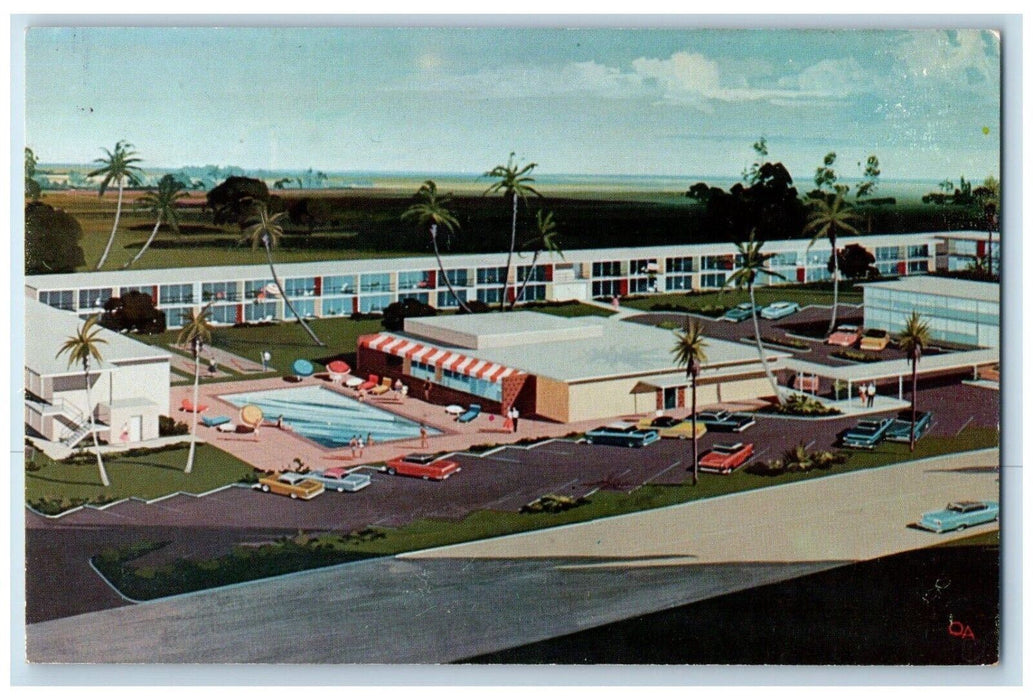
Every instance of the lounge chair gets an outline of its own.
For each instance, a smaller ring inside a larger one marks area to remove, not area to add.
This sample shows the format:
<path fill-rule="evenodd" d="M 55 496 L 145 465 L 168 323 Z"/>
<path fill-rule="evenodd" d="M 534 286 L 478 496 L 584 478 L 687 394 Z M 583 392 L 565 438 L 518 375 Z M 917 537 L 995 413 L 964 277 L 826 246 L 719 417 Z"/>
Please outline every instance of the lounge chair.
<path fill-rule="evenodd" d="M 196 408 L 189 399 L 183 399 L 181 403 L 181 410 L 188 412 L 195 413 L 193 412 L 199 413 L 203 412 L 208 409 L 207 405 L 199 404 Z"/>
<path fill-rule="evenodd" d="M 370 393 L 373 395 L 381 395 L 386 393 L 391 390 L 392 384 L 392 380 L 388 377 L 384 377 L 379 385 L 373 388 Z"/>
<path fill-rule="evenodd" d="M 227 416 L 201 416 L 201 423 L 207 427 L 214 427 L 231 422 L 231 418 Z"/>
<path fill-rule="evenodd" d="M 359 386 L 356 390 L 363 391 L 367 391 L 374 388 L 379 384 L 380 380 L 379 376 L 375 374 L 370 374 L 367 381 Z"/>
<path fill-rule="evenodd" d="M 472 421 L 481 413 L 481 406 L 478 404 L 471 404 L 466 412 L 459 416 L 458 422 L 463 423 L 467 423 Z"/>
<path fill-rule="evenodd" d="M 227 433 L 236 433 L 238 428 L 236 424 L 230 422 L 226 422 L 216 426 L 216 430 L 220 432 Z"/>

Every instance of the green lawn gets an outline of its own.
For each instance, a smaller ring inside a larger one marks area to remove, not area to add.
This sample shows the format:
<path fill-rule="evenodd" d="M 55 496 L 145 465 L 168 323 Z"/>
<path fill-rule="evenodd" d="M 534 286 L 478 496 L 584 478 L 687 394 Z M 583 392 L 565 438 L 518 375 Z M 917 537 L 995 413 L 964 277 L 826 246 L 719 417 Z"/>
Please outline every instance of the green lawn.
<path fill-rule="evenodd" d="M 150 499 L 180 491 L 200 493 L 235 482 L 253 472 L 250 465 L 219 449 L 207 444 L 198 444 L 192 474 L 184 474 L 189 446 L 176 446 L 163 451 L 134 457 L 122 455 L 106 455 L 104 460 L 111 486 L 106 488 L 101 484 L 95 458 L 74 465 L 54 461 L 38 452 L 33 462 L 42 467 L 37 471 L 26 471 L 26 500 L 31 503 L 40 499 L 83 499 L 93 502 L 107 502 L 133 496 Z"/>
<path fill-rule="evenodd" d="M 685 311 L 697 311 L 706 306 L 712 307 L 721 306 L 728 308 L 749 301 L 748 292 L 729 289 L 720 291 L 688 294 L 665 294 L 622 300 L 622 306 L 648 311 L 652 310 L 653 304 L 662 304 L 671 305 Z M 758 305 L 764 306 L 776 301 L 787 301 L 796 302 L 802 305 L 832 305 L 832 293 L 831 288 L 825 290 L 824 285 L 786 285 L 775 288 L 759 288 L 755 290 L 756 301 Z M 840 288 L 839 301 L 844 304 L 860 304 L 863 300 L 863 291 L 845 282 Z"/>

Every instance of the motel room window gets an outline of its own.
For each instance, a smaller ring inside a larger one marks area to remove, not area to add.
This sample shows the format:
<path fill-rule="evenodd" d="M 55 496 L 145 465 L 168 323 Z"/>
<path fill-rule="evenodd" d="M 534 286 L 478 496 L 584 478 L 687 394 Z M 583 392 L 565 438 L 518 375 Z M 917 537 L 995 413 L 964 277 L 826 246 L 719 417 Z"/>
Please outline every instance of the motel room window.
<path fill-rule="evenodd" d="M 882 262 L 876 264 L 876 266 L 882 276 L 893 276 L 897 275 L 897 267 L 895 262 Z"/>
<path fill-rule="evenodd" d="M 724 286 L 726 279 L 726 275 L 723 273 L 710 273 L 701 275 L 701 288 L 720 288 Z"/>
<path fill-rule="evenodd" d="M 423 304 L 429 304 L 429 293 L 425 292 L 400 292 L 398 296 L 398 300 L 401 301 L 405 299 L 413 299 Z"/>
<path fill-rule="evenodd" d="M 353 308 L 352 299 L 332 298 L 334 299 L 324 299 L 322 305 L 322 314 L 325 316 L 332 316 L 351 315 Z"/>
<path fill-rule="evenodd" d="M 171 284 L 169 285 L 161 285 L 159 293 L 159 299 L 161 304 L 193 303 L 193 284 Z"/>
<path fill-rule="evenodd" d="M 377 291 L 391 291 L 390 286 L 390 273 L 370 273 L 360 275 L 360 291 L 364 292 Z"/>
<path fill-rule="evenodd" d="M 665 287 L 667 291 L 686 290 L 692 290 L 692 279 L 691 275 L 667 275 L 665 279 Z"/>
<path fill-rule="evenodd" d="M 806 282 L 821 281 L 831 279 L 832 275 L 826 267 L 815 267 L 813 268 L 808 268 L 806 272 Z"/>
<path fill-rule="evenodd" d="M 211 321 L 215 323 L 226 324 L 232 324 L 236 323 L 237 317 L 236 318 L 237 309 L 237 305 L 213 305 L 211 308 Z"/>
<path fill-rule="evenodd" d="M 711 255 L 701 257 L 701 269 L 706 270 L 726 270 L 731 269 L 732 265 L 731 256 L 717 256 Z"/>
<path fill-rule="evenodd" d="M 72 290 L 62 290 L 58 291 L 42 291 L 39 295 L 39 300 L 43 303 L 59 309 L 68 310 L 74 310 L 74 294 Z"/>
<path fill-rule="evenodd" d="M 285 281 L 284 286 L 287 296 L 293 298 L 297 297 L 312 296 L 315 294 L 315 277 L 307 278 L 289 278 Z"/>
<path fill-rule="evenodd" d="M 176 307 L 164 309 L 166 316 L 166 321 L 167 327 L 172 328 L 182 327 L 186 324 L 194 307 L 185 306 L 187 307 Z"/>
<path fill-rule="evenodd" d="M 769 266 L 775 267 L 778 266 L 783 266 L 792 267 L 797 265 L 798 256 L 796 251 L 789 251 L 787 252 L 776 253 L 769 261 Z"/>
<path fill-rule="evenodd" d="M 431 365 L 416 361 L 411 363 L 410 370 L 410 375 L 414 378 L 429 381 L 433 381 L 435 378 L 435 368 Z"/>
<path fill-rule="evenodd" d="M 633 278 L 629 280 L 628 291 L 633 294 L 640 293 L 645 293 L 651 291 L 650 279 L 646 278 Z"/>
<path fill-rule="evenodd" d="M 540 301 L 545 299 L 546 295 L 546 289 L 545 285 L 528 284 L 528 285 L 524 290 L 521 300 L 522 302 L 533 301 Z"/>
<path fill-rule="evenodd" d="M 439 291 L 437 294 L 437 308 L 450 308 L 457 307 L 458 304 L 454 296 L 447 289 L 444 291 Z M 456 296 L 465 303 L 467 300 L 467 290 L 463 289 L 456 289 Z"/>
<path fill-rule="evenodd" d="M 304 318 L 311 318 L 315 316 L 315 300 L 310 300 L 302 299 L 300 300 L 292 300 L 292 305 L 297 314 Z M 292 319 L 297 317 L 290 307 L 285 304 L 285 318 Z"/>
<path fill-rule="evenodd" d="M 477 284 L 500 284 L 504 283 L 506 275 L 506 267 L 490 267 L 486 268 L 477 268 Z"/>
<path fill-rule="evenodd" d="M 877 261 L 882 261 L 897 260 L 899 257 L 899 247 L 895 246 L 880 246 L 876 248 L 875 255 Z"/>
<path fill-rule="evenodd" d="M 675 258 L 666 258 L 666 273 L 689 272 L 693 272 L 693 257 L 677 257 Z"/>
<path fill-rule="evenodd" d="M 657 273 L 657 263 L 656 259 L 637 259 L 629 261 L 629 274 L 647 274 L 650 272 Z"/>
<path fill-rule="evenodd" d="M 249 280 L 245 282 L 245 299 L 255 299 L 260 293 L 265 296 L 265 288 L 270 285 L 275 286 L 272 280 L 267 279 L 265 280 Z"/>
<path fill-rule="evenodd" d="M 622 275 L 620 261 L 602 261 L 592 263 L 592 277 L 614 277 Z"/>
<path fill-rule="evenodd" d="M 928 272 L 928 262 L 925 260 L 913 260 L 908 262 L 907 267 L 908 274 L 920 273 L 924 273 Z"/>
<path fill-rule="evenodd" d="M 928 257 L 928 245 L 913 245 L 908 247 L 908 257 L 912 258 L 921 257 Z"/>
<path fill-rule="evenodd" d="M 153 293 L 153 286 L 129 286 L 127 287 L 121 287 L 119 291 L 119 296 L 122 297 L 131 292 L 137 292 L 145 294 L 149 296 Z"/>
<path fill-rule="evenodd" d="M 600 280 L 592 282 L 593 297 L 597 298 L 602 297 L 607 298 L 611 298 L 616 295 L 620 294 L 620 280 Z"/>
<path fill-rule="evenodd" d="M 341 276 L 329 276 L 323 278 L 322 292 L 324 295 L 333 294 L 354 294 L 356 290 L 356 279 L 354 275 L 345 275 Z"/>
<path fill-rule="evenodd" d="M 430 273 L 422 271 L 404 271 L 398 273 L 398 289 L 423 289 L 430 288 Z"/>
<path fill-rule="evenodd" d="M 381 295 L 372 295 L 360 297 L 359 304 L 359 308 L 362 313 L 382 312 L 392 301 L 391 295 L 387 294 Z"/>
<path fill-rule="evenodd" d="M 215 282 L 213 283 L 202 283 L 202 302 L 215 301 L 237 301 L 239 295 L 237 289 L 237 284 L 233 282 Z"/>
<path fill-rule="evenodd" d="M 102 310 L 105 303 L 112 295 L 112 288 L 99 288 L 97 289 L 88 289 L 80 290 L 79 295 L 79 309 L 93 309 Z"/>
<path fill-rule="evenodd" d="M 277 302 L 258 302 L 245 305 L 245 321 L 254 322 L 268 320 L 270 321 L 275 320 L 277 312 Z"/>
<path fill-rule="evenodd" d="M 519 282 L 523 282 L 530 274 L 530 281 L 545 282 L 545 268 L 542 266 L 534 266 L 533 271 L 531 266 L 518 266 L 517 271 L 517 278 Z"/>
<path fill-rule="evenodd" d="M 468 286 L 468 270 L 464 269 L 450 269 L 445 271 L 445 275 L 452 285 L 458 287 L 463 287 Z M 442 285 L 444 285 L 444 281 L 442 281 Z"/>
<path fill-rule="evenodd" d="M 477 290 L 477 299 L 482 302 L 490 304 L 499 302 L 502 295 L 502 288 L 498 287 L 493 288 L 482 288 Z"/>
<path fill-rule="evenodd" d="M 806 254 L 806 263 L 809 265 L 816 265 L 823 266 L 827 265 L 831 257 L 831 249 L 818 249 L 809 251 Z"/>

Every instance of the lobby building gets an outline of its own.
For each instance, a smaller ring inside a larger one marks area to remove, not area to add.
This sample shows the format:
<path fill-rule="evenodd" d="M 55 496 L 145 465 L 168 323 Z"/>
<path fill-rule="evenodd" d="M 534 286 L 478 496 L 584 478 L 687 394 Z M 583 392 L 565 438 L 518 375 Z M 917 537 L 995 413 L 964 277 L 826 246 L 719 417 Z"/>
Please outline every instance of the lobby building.
<path fill-rule="evenodd" d="M 945 277 L 926 276 L 903 278 L 891 281 L 864 284 L 864 325 L 868 328 L 881 328 L 895 335 L 901 331 L 912 312 L 917 312 L 929 325 L 931 337 L 935 340 L 969 346 L 988 348 L 998 348 L 1000 344 L 1000 287 L 997 283 L 962 280 Z"/>

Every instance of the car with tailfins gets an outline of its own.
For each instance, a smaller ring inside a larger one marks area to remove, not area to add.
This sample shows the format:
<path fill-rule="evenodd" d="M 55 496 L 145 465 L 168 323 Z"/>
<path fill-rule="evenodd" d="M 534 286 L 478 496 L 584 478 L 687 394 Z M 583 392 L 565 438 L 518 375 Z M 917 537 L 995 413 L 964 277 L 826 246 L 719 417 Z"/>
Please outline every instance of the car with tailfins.
<path fill-rule="evenodd" d="M 911 428 L 911 410 L 902 410 L 892 422 L 885 435 L 885 440 L 897 442 L 910 442 Z M 915 439 L 917 440 L 923 436 L 932 424 L 932 412 L 922 411 L 917 413 L 915 424 Z"/>
<path fill-rule="evenodd" d="M 992 501 L 958 501 L 947 504 L 946 509 L 924 513 L 916 524 L 921 528 L 937 533 L 942 533 L 957 530 L 962 530 L 968 527 L 995 521 L 999 519 L 999 503 Z"/>
<path fill-rule="evenodd" d="M 391 475 L 396 474 L 421 478 L 425 480 L 445 480 L 462 469 L 455 460 L 438 457 L 432 454 L 409 454 L 400 456 L 386 462 L 382 470 Z"/>
<path fill-rule="evenodd" d="M 879 352 L 885 349 L 889 345 L 890 339 L 889 333 L 885 330 L 881 329 L 865 329 L 860 339 L 859 349 L 863 351 L 868 351 Z"/>
<path fill-rule="evenodd" d="M 638 448 L 643 447 L 659 440 L 660 436 L 658 431 L 654 429 L 641 429 L 633 424 L 617 423 L 600 427 L 586 432 L 585 439 L 589 444 L 596 444 Z"/>
<path fill-rule="evenodd" d="M 844 347 L 851 347 L 857 343 L 861 336 L 861 328 L 855 325 L 847 324 L 843 324 L 838 326 L 832 334 L 826 339 L 826 344 Z"/>
<path fill-rule="evenodd" d="M 774 320 L 784 318 L 800 311 L 801 307 L 799 303 L 786 301 L 777 301 L 763 308 L 760 312 L 760 316 L 765 319 Z"/>
<path fill-rule="evenodd" d="M 635 427 L 646 430 L 652 429 L 657 431 L 662 438 L 690 439 L 693 435 L 693 426 L 691 418 L 680 419 L 669 416 L 658 416 L 652 418 L 647 416 L 639 420 Z M 707 432 L 706 425 L 697 420 L 695 434 L 698 438 Z"/>
<path fill-rule="evenodd" d="M 754 443 L 717 443 L 700 457 L 699 466 L 700 471 L 728 475 L 744 464 L 754 454 Z"/>
<path fill-rule="evenodd" d="M 845 447 L 864 449 L 874 449 L 886 436 L 888 430 L 894 419 L 890 418 L 883 419 L 868 419 L 859 421 L 855 426 L 845 431 L 841 437 L 841 444 Z"/>
<path fill-rule="evenodd" d="M 292 499 L 310 500 L 323 493 L 325 489 L 323 484 L 315 480 L 309 475 L 296 472 L 284 472 L 272 474 L 261 478 L 254 487 L 262 492 L 288 496 Z"/>
<path fill-rule="evenodd" d="M 722 319 L 734 322 L 740 322 L 752 316 L 753 311 L 756 307 L 752 303 L 746 302 L 747 303 L 742 303 L 728 310 L 722 317 Z"/>
<path fill-rule="evenodd" d="M 371 477 L 367 474 L 356 472 L 350 472 L 346 467 L 333 467 L 320 472 L 309 473 L 310 478 L 323 484 L 327 489 L 339 492 L 356 492 L 369 486 L 372 481 Z"/>
<path fill-rule="evenodd" d="M 733 413 L 722 409 L 697 412 L 697 422 L 702 422 L 710 431 L 721 432 L 732 432 L 741 433 L 756 423 L 755 416 L 745 413 Z"/>

